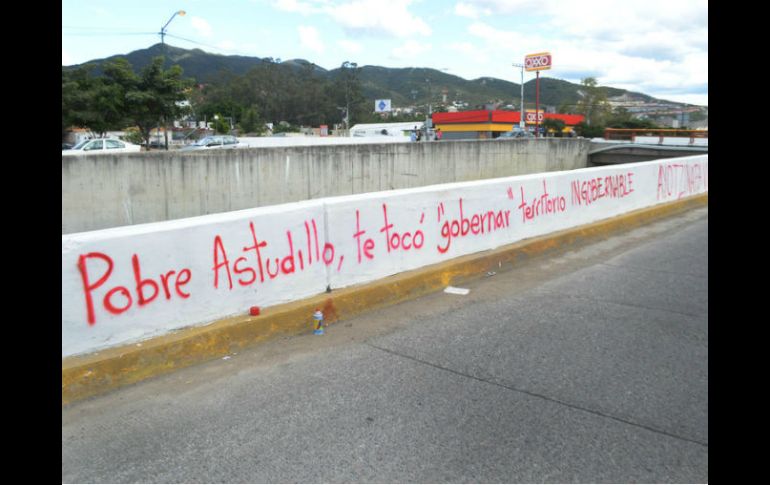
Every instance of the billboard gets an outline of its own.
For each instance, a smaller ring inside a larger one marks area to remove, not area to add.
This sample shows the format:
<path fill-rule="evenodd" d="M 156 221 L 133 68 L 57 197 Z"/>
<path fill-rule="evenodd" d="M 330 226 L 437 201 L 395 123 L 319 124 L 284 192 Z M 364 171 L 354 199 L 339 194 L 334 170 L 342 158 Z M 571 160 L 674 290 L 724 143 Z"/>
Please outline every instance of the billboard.
<path fill-rule="evenodd" d="M 391 99 L 377 99 L 379 100 L 375 100 L 375 112 L 377 113 L 386 112 L 390 112 L 391 110 Z"/>
<path fill-rule="evenodd" d="M 541 53 L 531 54 L 525 56 L 525 70 L 529 72 L 530 71 L 535 71 L 551 69 L 552 63 L 552 55 L 548 52 L 543 52 Z"/>

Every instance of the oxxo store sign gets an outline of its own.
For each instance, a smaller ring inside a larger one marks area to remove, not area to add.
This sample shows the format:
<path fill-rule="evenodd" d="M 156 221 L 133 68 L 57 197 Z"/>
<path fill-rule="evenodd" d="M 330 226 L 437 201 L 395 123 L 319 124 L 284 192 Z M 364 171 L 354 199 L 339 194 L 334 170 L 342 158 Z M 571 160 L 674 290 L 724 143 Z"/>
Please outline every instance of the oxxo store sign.
<path fill-rule="evenodd" d="M 529 72 L 530 71 L 537 71 L 551 69 L 552 63 L 552 55 L 548 52 L 544 52 L 542 53 L 532 54 L 525 56 L 525 70 Z"/>
<path fill-rule="evenodd" d="M 543 122 L 544 118 L 544 111 L 527 110 L 525 114 L 525 120 L 526 124 L 538 124 Z"/>

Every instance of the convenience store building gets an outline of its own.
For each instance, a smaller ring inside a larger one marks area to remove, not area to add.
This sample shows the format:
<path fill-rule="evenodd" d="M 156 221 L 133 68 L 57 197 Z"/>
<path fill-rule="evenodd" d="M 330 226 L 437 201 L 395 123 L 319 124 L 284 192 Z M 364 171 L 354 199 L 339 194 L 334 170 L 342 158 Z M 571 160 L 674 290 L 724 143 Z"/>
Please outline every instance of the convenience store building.
<path fill-rule="evenodd" d="M 460 112 L 433 113 L 432 120 L 435 129 L 441 129 L 443 139 L 491 139 L 499 137 L 503 133 L 518 128 L 521 117 L 521 113 L 517 111 L 487 110 L 476 110 Z M 565 114 L 543 113 L 543 119 L 559 119 L 565 122 L 564 134 L 568 135 L 573 132 L 576 125 L 585 120 L 585 116 L 577 114 Z M 528 130 L 534 132 L 536 124 L 525 114 L 525 119 Z"/>

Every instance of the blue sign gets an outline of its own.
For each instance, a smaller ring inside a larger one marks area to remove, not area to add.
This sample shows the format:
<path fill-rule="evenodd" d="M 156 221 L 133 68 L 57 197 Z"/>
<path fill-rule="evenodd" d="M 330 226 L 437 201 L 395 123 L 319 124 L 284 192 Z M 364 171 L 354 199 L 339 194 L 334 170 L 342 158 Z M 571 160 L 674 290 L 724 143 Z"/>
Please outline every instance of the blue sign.
<path fill-rule="evenodd" d="M 380 100 L 375 100 L 375 112 L 390 112 L 391 110 L 391 100 L 389 99 L 378 99 Z"/>

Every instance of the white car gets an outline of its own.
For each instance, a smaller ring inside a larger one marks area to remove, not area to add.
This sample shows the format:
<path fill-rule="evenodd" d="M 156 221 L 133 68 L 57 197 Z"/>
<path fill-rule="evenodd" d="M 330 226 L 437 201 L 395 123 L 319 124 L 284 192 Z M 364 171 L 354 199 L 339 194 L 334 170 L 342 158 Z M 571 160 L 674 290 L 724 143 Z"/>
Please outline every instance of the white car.
<path fill-rule="evenodd" d="M 117 139 L 110 138 L 102 139 L 83 140 L 72 148 L 67 150 L 62 150 L 62 155 L 108 154 L 115 153 L 140 152 L 140 146 Z"/>

